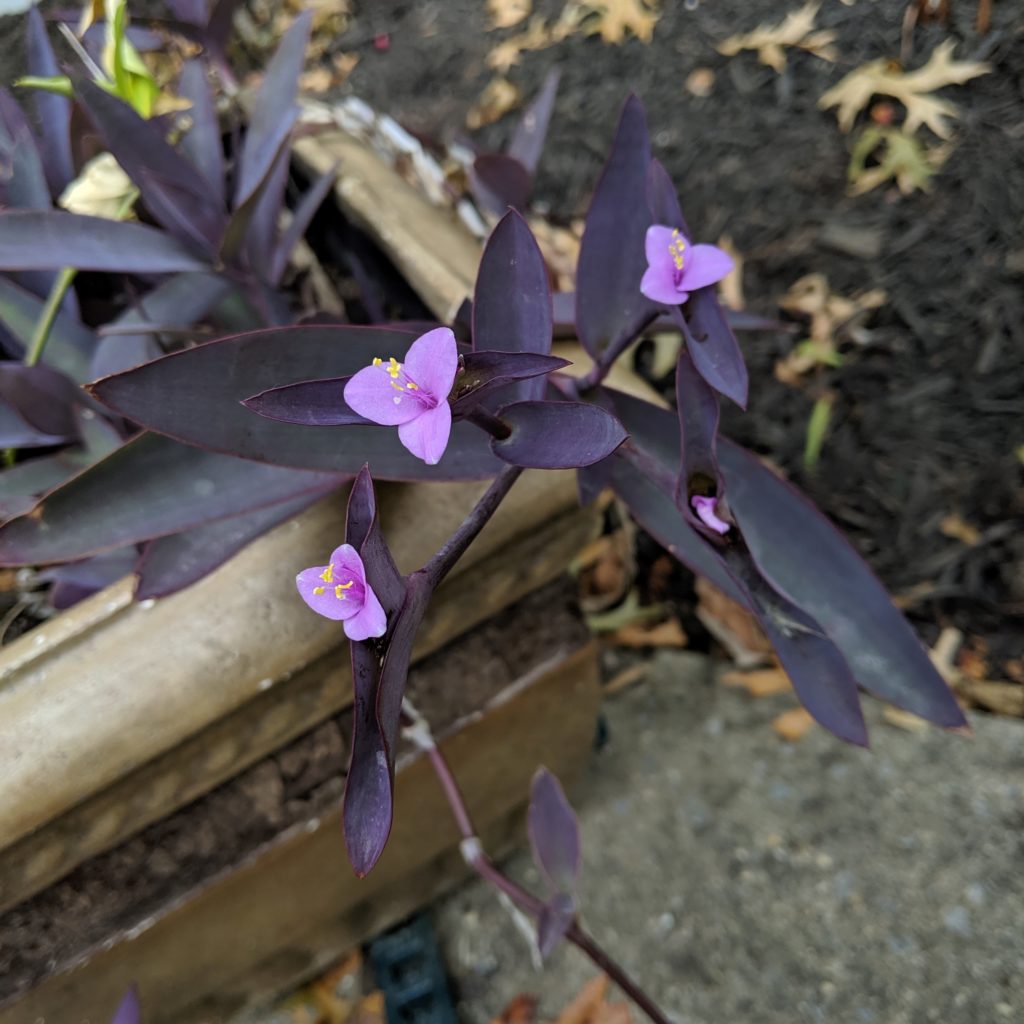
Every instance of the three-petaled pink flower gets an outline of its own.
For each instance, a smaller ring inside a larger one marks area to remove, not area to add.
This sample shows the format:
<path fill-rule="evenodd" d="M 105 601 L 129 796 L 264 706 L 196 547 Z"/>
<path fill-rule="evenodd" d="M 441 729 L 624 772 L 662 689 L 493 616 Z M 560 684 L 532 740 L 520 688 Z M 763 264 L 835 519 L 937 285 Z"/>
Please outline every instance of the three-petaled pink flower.
<path fill-rule="evenodd" d="M 328 565 L 308 568 L 297 574 L 296 583 L 300 595 L 309 607 L 326 618 L 342 621 L 344 631 L 350 640 L 359 641 L 382 636 L 387 629 L 386 615 L 376 595 L 366 580 L 364 564 L 358 552 L 351 545 L 343 544 L 333 551 Z"/>
<path fill-rule="evenodd" d="M 392 357 L 387 362 L 377 357 L 372 365 L 357 372 L 345 385 L 344 398 L 350 408 L 365 418 L 381 425 L 398 426 L 400 441 L 410 452 L 430 465 L 438 464 L 449 441 L 452 419 L 448 398 L 458 367 L 458 354 L 454 335 L 450 329 L 441 327 L 428 332 L 414 341 L 402 364 Z"/>
<path fill-rule="evenodd" d="M 652 225 L 646 231 L 645 248 L 648 267 L 641 280 L 640 289 L 643 295 L 654 301 L 670 305 L 677 305 L 686 301 L 692 291 L 711 285 L 725 278 L 733 268 L 733 261 L 727 253 L 714 245 L 702 244 L 693 245 L 685 238 L 680 230 L 662 225 Z"/>
<path fill-rule="evenodd" d="M 722 536 L 730 530 L 730 524 L 719 517 L 717 513 L 718 498 L 700 495 L 691 497 L 691 505 L 698 518 L 710 529 Z"/>

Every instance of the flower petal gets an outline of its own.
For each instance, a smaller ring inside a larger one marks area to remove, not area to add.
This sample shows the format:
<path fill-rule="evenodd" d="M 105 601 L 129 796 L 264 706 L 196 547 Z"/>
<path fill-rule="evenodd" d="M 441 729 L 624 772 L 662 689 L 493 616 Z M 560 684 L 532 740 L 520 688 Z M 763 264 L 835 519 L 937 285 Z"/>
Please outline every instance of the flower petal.
<path fill-rule="evenodd" d="M 677 290 L 671 265 L 651 265 L 643 275 L 640 285 L 640 289 L 643 295 L 653 301 L 671 305 L 678 305 L 687 300 L 689 293 Z"/>
<path fill-rule="evenodd" d="M 733 259 L 723 250 L 717 246 L 706 244 L 699 244 L 691 247 L 686 251 L 685 262 L 681 284 L 687 291 L 693 291 L 721 281 L 734 267 Z"/>
<path fill-rule="evenodd" d="M 442 327 L 430 331 L 415 340 L 408 351 L 403 366 L 407 376 L 438 403 L 446 402 L 454 381 L 458 366 L 458 355 L 455 337 L 450 328 Z"/>
<path fill-rule="evenodd" d="M 392 379 L 383 365 L 366 367 L 354 374 L 344 387 L 344 400 L 353 411 L 377 424 L 393 426 L 409 422 L 423 411 L 424 405 L 413 393 L 397 391 L 392 385 Z"/>
<path fill-rule="evenodd" d="M 430 465 L 436 465 L 443 455 L 448 442 L 452 423 L 451 408 L 447 401 L 443 401 L 436 408 L 424 412 L 414 420 L 399 426 L 399 437 L 402 444 L 414 455 Z"/>
<path fill-rule="evenodd" d="M 701 496 L 693 496 L 691 500 L 691 504 L 696 514 L 706 527 L 722 535 L 730 531 L 730 524 L 722 519 L 717 514 L 717 499 L 713 497 Z"/>
<path fill-rule="evenodd" d="M 370 638 L 383 636 L 387 628 L 387 618 L 384 610 L 372 588 L 366 586 L 363 604 L 358 613 L 344 623 L 343 627 L 347 637 L 353 641 L 361 641 Z"/>
<path fill-rule="evenodd" d="M 335 594 L 334 586 L 326 584 L 321 575 L 327 567 L 319 566 L 305 569 L 296 576 L 297 589 L 304 602 L 315 612 L 331 620 L 340 621 L 354 617 L 362 607 L 363 602 L 354 600 L 339 600 Z"/>
<path fill-rule="evenodd" d="M 354 579 L 361 587 L 365 585 L 365 568 L 361 556 L 352 545 L 346 543 L 341 545 L 332 552 L 330 561 L 335 570 L 335 575 L 346 579 Z"/>
<path fill-rule="evenodd" d="M 645 241 L 645 252 L 647 261 L 650 267 L 661 267 L 674 268 L 674 263 L 670 249 L 673 242 L 673 228 L 661 225 L 652 225 L 646 230 Z"/>

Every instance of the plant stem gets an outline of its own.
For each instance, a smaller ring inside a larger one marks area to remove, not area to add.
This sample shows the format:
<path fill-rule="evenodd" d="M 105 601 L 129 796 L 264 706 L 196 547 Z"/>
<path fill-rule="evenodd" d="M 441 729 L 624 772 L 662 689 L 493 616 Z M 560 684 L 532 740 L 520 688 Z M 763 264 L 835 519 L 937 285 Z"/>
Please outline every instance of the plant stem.
<path fill-rule="evenodd" d="M 510 436 L 512 430 L 501 419 L 479 406 L 465 414 L 465 418 L 498 440 L 504 440 Z"/>
<path fill-rule="evenodd" d="M 406 700 L 403 705 L 404 732 L 428 757 L 463 838 L 461 847 L 464 860 L 477 874 L 511 899 L 521 909 L 537 919 L 546 904 L 502 873 L 488 857 L 484 851 L 463 796 L 449 764 L 437 745 L 425 721 Z M 575 920 L 564 936 L 585 954 L 601 970 L 656 1024 L 671 1024 L 667 1016 L 617 962 L 580 926 Z"/>
<path fill-rule="evenodd" d="M 505 466 L 459 527 L 420 571 L 425 574 L 432 588 L 436 588 L 456 563 L 489 520 L 522 472 L 521 467 Z"/>
<path fill-rule="evenodd" d="M 36 324 L 23 360 L 25 366 L 34 366 L 40 361 L 62 303 L 77 274 L 76 268 L 67 267 L 60 270 L 54 281 L 39 319 Z"/>

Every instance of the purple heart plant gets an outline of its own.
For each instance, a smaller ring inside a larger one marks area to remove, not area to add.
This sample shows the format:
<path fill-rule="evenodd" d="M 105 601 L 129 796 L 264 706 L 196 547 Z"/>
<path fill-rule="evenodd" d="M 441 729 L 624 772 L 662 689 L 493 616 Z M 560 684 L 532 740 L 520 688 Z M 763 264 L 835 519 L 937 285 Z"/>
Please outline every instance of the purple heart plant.
<path fill-rule="evenodd" d="M 423 720 L 403 698 L 416 633 L 432 596 L 526 468 L 576 470 L 583 502 L 610 488 L 666 550 L 748 610 L 768 636 L 801 701 L 818 722 L 848 743 L 867 744 L 861 689 L 947 729 L 963 729 L 964 716 L 915 634 L 854 548 L 814 506 L 752 454 L 719 434 L 719 406 L 723 398 L 745 407 L 749 383 L 741 350 L 714 286 L 730 268 L 727 255 L 696 240 L 683 219 L 673 184 L 652 155 L 643 107 L 630 96 L 588 213 L 578 264 L 574 327 L 590 364 L 573 369 L 550 353 L 555 322 L 546 265 L 523 217 L 510 210 L 493 229 L 481 259 L 464 342 L 443 324 L 424 330 L 344 325 L 270 326 L 185 348 L 94 382 L 85 400 L 146 431 L 91 469 L 50 492 L 35 510 L 0 527 L 0 565 L 66 560 L 94 552 L 96 541 L 80 524 L 107 515 L 110 491 L 100 484 L 137 449 L 172 443 L 191 457 L 247 466 L 247 494 L 254 475 L 297 474 L 309 492 L 354 477 L 344 534 L 326 564 L 298 572 L 298 595 L 317 613 L 340 622 L 349 640 L 354 684 L 354 730 L 343 812 L 347 850 L 357 875 L 368 874 L 384 850 L 392 825 L 395 752 L 403 728 L 432 761 L 462 832 L 464 858 L 536 921 L 538 947 L 546 955 L 563 937 L 581 948 L 621 983 L 656 1022 L 667 1018 L 582 930 L 578 915 L 579 836 L 574 817 L 556 781 L 543 771 L 534 780 L 529 820 L 533 851 L 549 891 L 542 899 L 503 877 L 486 856 L 451 773 Z M 377 518 L 373 479 L 401 481 L 488 480 L 492 483 L 458 529 L 421 568 L 404 577 L 395 566 Z M 675 411 L 608 387 L 607 376 L 619 357 L 656 321 L 675 324 L 684 339 L 677 370 Z M 177 223 L 191 189 L 180 188 L 151 201 L 167 222 L 160 251 L 189 254 L 149 269 L 211 272 L 202 253 L 224 241 L 223 205 L 200 206 L 210 217 Z M 19 266 L 2 220 L 11 217 L 29 259 L 23 270 L 53 270 L 54 258 L 42 258 L 45 214 L 0 214 L 0 254 L 9 268 Z M 236 195 L 245 208 L 274 160 L 265 156 L 239 176 Z M 268 508 L 286 506 L 300 491 L 279 483 Z M 58 436 L 74 424 L 57 420 L 31 426 Z M 223 494 L 221 515 L 254 511 Z M 109 263 L 113 239 L 93 246 Z M 92 111 L 106 107 L 90 93 Z"/>

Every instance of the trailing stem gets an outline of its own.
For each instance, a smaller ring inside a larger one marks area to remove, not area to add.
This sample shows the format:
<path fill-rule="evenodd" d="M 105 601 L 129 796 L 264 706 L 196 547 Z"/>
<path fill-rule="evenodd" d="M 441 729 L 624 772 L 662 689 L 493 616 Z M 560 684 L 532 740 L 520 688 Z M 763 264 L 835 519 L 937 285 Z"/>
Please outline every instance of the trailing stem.
<path fill-rule="evenodd" d="M 403 732 L 429 759 L 462 836 L 460 847 L 464 860 L 480 876 L 509 898 L 517 908 L 537 919 L 546 904 L 501 872 L 489 858 L 485 852 L 458 784 L 445 757 L 438 747 L 427 723 L 406 699 L 403 703 Z M 630 975 L 574 920 L 565 934 L 566 939 L 578 948 L 601 970 L 656 1024 L 671 1024 L 668 1018 Z"/>

